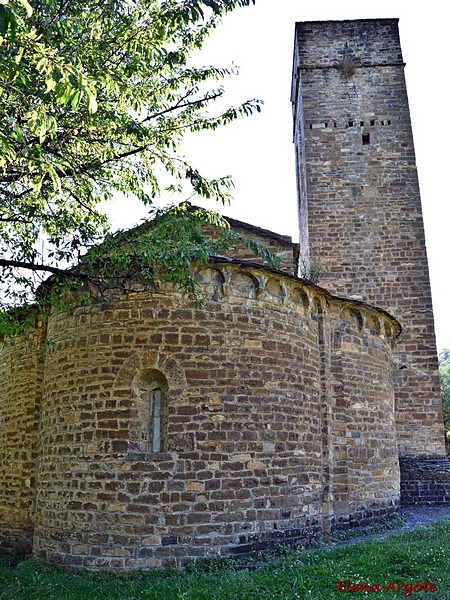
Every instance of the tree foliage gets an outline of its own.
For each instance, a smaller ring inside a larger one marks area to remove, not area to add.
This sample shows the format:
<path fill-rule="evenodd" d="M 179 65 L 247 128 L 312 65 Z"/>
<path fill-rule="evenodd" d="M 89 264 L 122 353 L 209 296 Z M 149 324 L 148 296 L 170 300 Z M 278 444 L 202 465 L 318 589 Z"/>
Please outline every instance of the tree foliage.
<path fill-rule="evenodd" d="M 174 180 L 169 187 L 172 191 L 181 189 L 179 182 L 188 182 L 192 193 L 224 202 L 228 199 L 232 183 L 229 177 L 206 180 L 180 153 L 180 143 L 184 132 L 212 129 L 260 109 L 260 103 L 254 99 L 215 115 L 210 113 L 210 105 L 224 93 L 220 82 L 231 70 L 210 66 L 201 68 L 190 66 L 191 53 L 199 48 L 224 15 L 236 7 L 252 4 L 253 0 L 57 0 L 0 0 L 0 270 L 3 306 L 29 301 L 44 278 L 51 274 L 66 277 L 65 266 L 71 266 L 71 277 L 91 276 L 94 268 L 88 258 L 80 259 L 89 247 L 102 240 L 114 248 L 109 257 L 109 268 L 118 273 L 130 258 L 130 251 L 123 254 L 117 249 L 117 236 L 108 235 L 107 219 L 99 205 L 116 194 L 133 195 L 150 207 L 160 190 L 160 172 L 168 173 Z M 201 235 L 192 219 L 198 212 L 185 219 L 171 210 L 168 214 L 180 222 L 179 233 L 185 225 L 187 243 L 167 243 L 158 224 L 154 234 L 145 236 L 145 248 L 140 244 L 141 254 L 162 262 L 161 270 L 178 285 L 192 284 L 186 278 L 187 257 L 178 252 L 188 253 L 191 258 L 206 260 L 219 248 Z M 214 223 L 220 231 L 226 224 L 217 218 Z M 229 244 L 229 237 L 219 235 L 219 241 Z M 216 218 L 203 214 L 203 220 Z"/>
<path fill-rule="evenodd" d="M 444 349 L 438 354 L 439 364 L 439 372 L 440 376 L 441 392 L 443 407 L 444 424 L 446 436 L 447 447 L 450 449 L 450 349 Z"/>

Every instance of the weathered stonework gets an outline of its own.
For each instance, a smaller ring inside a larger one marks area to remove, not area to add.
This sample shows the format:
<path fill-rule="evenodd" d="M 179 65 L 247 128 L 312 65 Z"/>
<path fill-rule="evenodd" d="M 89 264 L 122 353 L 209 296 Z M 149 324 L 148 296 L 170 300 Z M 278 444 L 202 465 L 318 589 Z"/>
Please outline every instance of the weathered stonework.
<path fill-rule="evenodd" d="M 42 390 L 43 360 L 43 343 L 45 330 L 40 321 L 29 335 L 9 341 L 8 350 L 1 355 L 0 374 L 0 389 L 1 393 L 0 422 L 0 550 L 10 548 L 21 551 L 29 548 L 33 532 L 32 511 L 36 484 L 35 477 L 35 465 L 37 445 L 37 431 L 39 420 L 39 409 Z"/>
<path fill-rule="evenodd" d="M 428 506 L 444 505 L 448 506 L 450 503 L 450 462 L 447 457 L 435 456 L 436 457 L 416 458 L 406 457 L 400 459 L 401 475 L 401 504 L 404 506 L 423 505 Z"/>
<path fill-rule="evenodd" d="M 402 496 L 404 503 L 449 502 L 450 484 L 442 448 L 443 435 L 436 375 L 431 307 L 420 207 L 396 20 L 302 24 L 297 27 L 293 93 L 300 205 L 301 261 L 308 261 L 309 249 L 328 263 L 327 284 L 334 294 L 296 276 L 300 250 L 290 239 L 234 220 L 229 223 L 241 236 L 254 238 L 281 258 L 280 271 L 272 270 L 251 257 L 244 244 L 195 271 L 204 301 L 202 307 L 190 296 L 158 282 L 127 292 L 112 292 L 86 306 L 79 306 L 75 295 L 66 312 L 54 311 L 25 335 L 5 342 L 0 352 L 0 552 L 31 551 L 38 559 L 72 567 L 123 571 L 184 563 L 201 558 L 248 553 L 281 542 L 303 542 L 330 532 L 395 514 L 400 502 L 399 450 L 403 467 Z M 390 308 L 406 322 L 406 335 L 393 363 L 392 349 L 401 329 Z M 421 467 L 432 465 L 434 484 Z M 338 297 L 335 293 L 361 296 L 363 300 Z M 385 308 L 369 306 L 367 298 Z"/>
<path fill-rule="evenodd" d="M 310 255 L 321 260 L 328 268 L 321 281 L 332 293 L 359 298 L 382 307 L 401 321 L 404 332 L 394 354 L 397 432 L 401 456 L 444 455 L 445 449 L 431 296 L 419 189 L 397 19 L 297 23 L 296 30 L 292 96 L 299 196 L 301 259 L 307 262 Z"/>
<path fill-rule="evenodd" d="M 262 260 L 255 257 L 253 253 L 241 241 L 252 239 L 270 252 L 278 257 L 280 261 L 279 269 L 290 274 L 297 275 L 299 270 L 299 245 L 293 242 L 290 236 L 281 235 L 231 218 L 226 218 L 232 230 L 240 236 L 241 242 L 237 244 L 229 254 L 236 259 L 242 259 L 263 264 Z M 214 236 L 214 231 L 204 227 L 205 233 Z"/>
<path fill-rule="evenodd" d="M 19 432 L 14 430 L 17 452 L 24 453 L 24 468 L 9 456 L 12 438 L 8 426 L 1 434 L 1 462 L 10 464 L 18 484 L 2 486 L 1 513 L 8 516 L 1 528 L 2 544 L 18 548 L 9 532 L 40 559 L 72 566 L 115 569 L 147 568 L 169 563 L 179 565 L 194 558 L 244 552 L 269 546 L 276 541 L 302 541 L 351 523 L 363 523 L 395 512 L 400 497 L 392 382 L 386 375 L 391 365 L 391 346 L 400 327 L 389 315 L 360 303 L 341 300 L 302 280 L 252 263 L 220 260 L 197 274 L 208 298 L 201 309 L 190 298 L 171 289 L 111 296 L 108 301 L 53 314 L 48 321 L 46 343 L 30 345 L 26 365 L 30 378 L 42 384 L 22 400 L 32 421 Z M 167 382 L 167 444 L 159 453 L 150 452 L 148 380 L 160 372 Z M 9 377 L 18 377 L 8 366 L 24 359 L 23 345 L 16 342 L 3 349 L 2 417 L 16 411 L 19 392 Z M 30 495 L 22 500 L 23 477 L 30 477 Z M 34 464 L 29 455 L 30 443 L 38 441 Z"/>

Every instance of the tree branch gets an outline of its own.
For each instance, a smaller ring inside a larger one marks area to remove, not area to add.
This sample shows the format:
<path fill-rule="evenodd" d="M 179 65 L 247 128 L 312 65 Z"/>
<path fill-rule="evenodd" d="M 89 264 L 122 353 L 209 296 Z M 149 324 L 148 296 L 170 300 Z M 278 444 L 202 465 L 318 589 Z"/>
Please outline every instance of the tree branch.
<path fill-rule="evenodd" d="M 30 270 L 34 272 L 46 272 L 62 276 L 66 278 L 75 275 L 67 270 L 61 269 L 56 267 L 52 267 L 48 265 L 41 265 L 29 262 L 13 260 L 4 259 L 0 259 L 0 267 L 6 268 L 10 267 L 15 268 L 20 268 Z"/>
<path fill-rule="evenodd" d="M 31 223 L 31 221 L 22 217 L 14 215 L 8 216 L 0 215 L 0 222 L 5 223 Z"/>
<path fill-rule="evenodd" d="M 148 116 L 140 122 L 141 124 L 147 121 L 151 120 L 169 112 L 172 112 L 179 109 L 191 106 L 195 106 L 222 96 L 223 95 L 221 92 L 208 96 L 208 95 L 200 99 L 194 101 L 188 102 L 181 104 L 177 104 L 172 107 L 166 109 Z"/>

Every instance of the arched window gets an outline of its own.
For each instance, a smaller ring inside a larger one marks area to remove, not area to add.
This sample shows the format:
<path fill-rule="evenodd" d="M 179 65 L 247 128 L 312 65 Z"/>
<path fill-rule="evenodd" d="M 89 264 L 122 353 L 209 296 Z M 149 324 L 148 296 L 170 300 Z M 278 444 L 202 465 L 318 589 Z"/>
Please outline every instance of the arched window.
<path fill-rule="evenodd" d="M 148 415 L 146 424 L 145 424 L 148 452 L 152 453 L 167 452 L 167 436 L 168 414 L 167 398 L 168 388 L 167 380 L 162 372 L 155 369 L 148 369 L 143 372 L 141 380 L 141 399 L 147 405 L 146 410 L 142 413 Z"/>
<path fill-rule="evenodd" d="M 150 391 L 150 412 L 149 443 L 151 452 L 161 452 L 162 447 L 163 429 L 162 431 L 163 420 L 162 393 L 162 389 L 155 389 Z"/>

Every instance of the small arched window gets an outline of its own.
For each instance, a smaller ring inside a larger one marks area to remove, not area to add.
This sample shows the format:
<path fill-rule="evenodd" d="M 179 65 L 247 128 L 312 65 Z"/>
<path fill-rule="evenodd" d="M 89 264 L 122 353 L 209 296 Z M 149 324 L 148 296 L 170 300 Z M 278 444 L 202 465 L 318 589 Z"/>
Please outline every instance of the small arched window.
<path fill-rule="evenodd" d="M 155 369 L 148 369 L 143 372 L 141 380 L 141 398 L 147 405 L 147 409 L 142 414 L 148 414 L 147 423 L 145 424 L 148 452 L 152 453 L 167 452 L 167 439 L 168 409 L 167 402 L 168 386 L 167 381 L 163 373 Z"/>
<path fill-rule="evenodd" d="M 149 438 L 150 446 L 149 450 L 152 452 L 161 452 L 163 435 L 162 426 L 163 424 L 162 389 L 155 389 L 150 391 L 150 423 L 149 432 L 150 434 Z"/>

